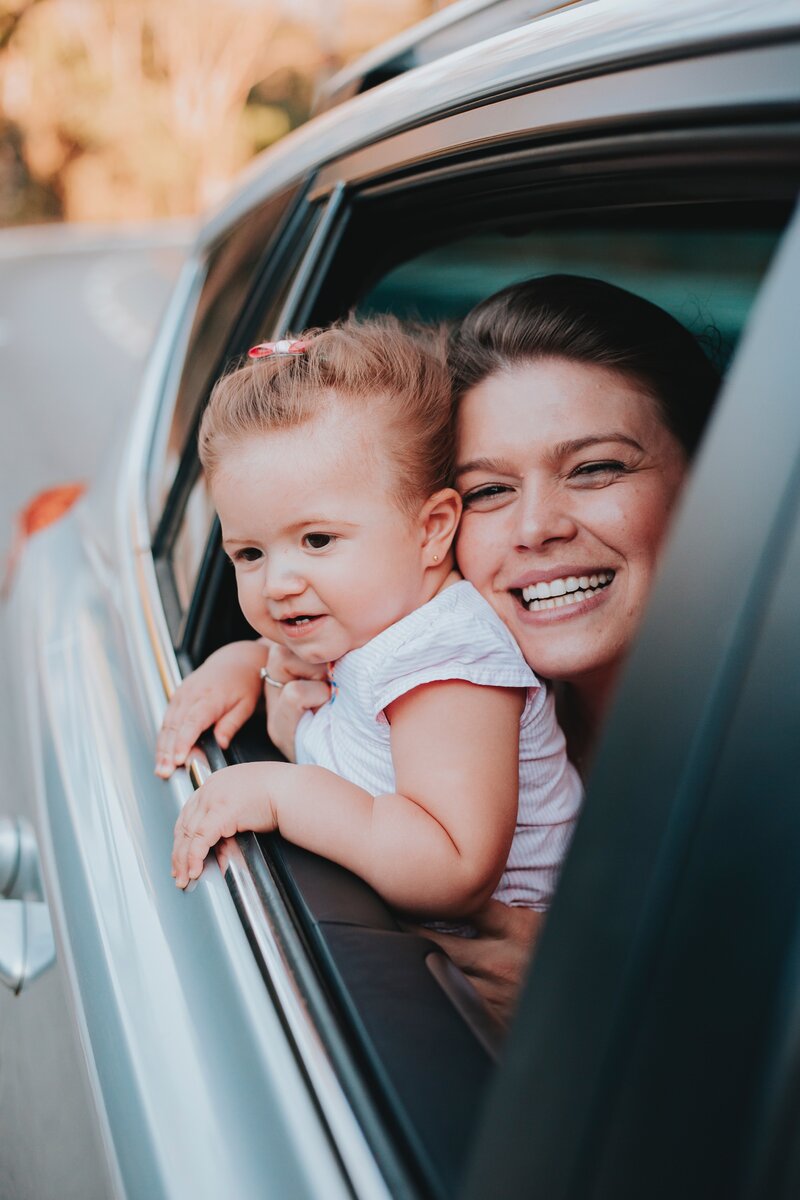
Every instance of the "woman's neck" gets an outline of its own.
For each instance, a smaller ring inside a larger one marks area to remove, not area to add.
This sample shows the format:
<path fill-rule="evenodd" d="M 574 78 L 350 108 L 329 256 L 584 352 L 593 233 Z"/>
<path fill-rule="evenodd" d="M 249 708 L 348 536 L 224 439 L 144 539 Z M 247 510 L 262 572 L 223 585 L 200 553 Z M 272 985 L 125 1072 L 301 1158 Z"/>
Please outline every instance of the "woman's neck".
<path fill-rule="evenodd" d="M 605 668 L 571 681 L 564 681 L 555 685 L 558 718 L 566 737 L 569 757 L 584 779 L 590 767 L 597 739 L 613 696 L 619 668 L 616 664 L 613 668 Z"/>

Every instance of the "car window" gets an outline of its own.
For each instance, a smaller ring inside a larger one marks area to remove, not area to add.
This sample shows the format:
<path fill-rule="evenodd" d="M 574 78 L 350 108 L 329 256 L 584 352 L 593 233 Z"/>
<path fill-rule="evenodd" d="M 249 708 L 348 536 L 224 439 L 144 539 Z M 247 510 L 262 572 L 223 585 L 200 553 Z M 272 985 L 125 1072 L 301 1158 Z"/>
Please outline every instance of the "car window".
<path fill-rule="evenodd" d="M 195 411 L 197 395 L 208 383 L 240 312 L 251 283 L 255 266 L 270 243 L 287 211 L 296 189 L 290 189 L 271 199 L 228 231 L 208 253 L 205 274 L 189 336 L 167 438 L 166 455 L 159 492 L 154 499 L 155 510 L 159 513 L 176 473 Z"/>
<path fill-rule="evenodd" d="M 722 228 L 711 222 L 700 228 L 657 226 L 636 229 L 634 217 L 629 228 L 604 227 L 478 234 L 431 250 L 394 268 L 361 299 L 359 309 L 364 313 L 389 311 L 426 320 L 454 320 L 464 315 L 478 300 L 522 279 L 555 272 L 586 275 L 602 279 L 642 296 L 665 309 L 701 338 L 726 362 L 745 323 L 760 280 L 774 251 L 780 229 L 754 228 L 744 220 L 738 228 Z"/>
<path fill-rule="evenodd" d="M 189 604 L 194 587 L 214 516 L 214 508 L 204 475 L 201 470 L 190 491 L 172 549 L 171 562 L 177 597 L 181 611 L 185 611 Z"/>
<path fill-rule="evenodd" d="M 292 281 L 291 264 L 304 253 L 316 226 L 320 210 L 293 205 L 299 190 L 293 189 L 274 197 L 236 224 L 210 254 L 208 270 L 189 339 L 168 436 L 161 492 L 161 511 L 154 539 L 154 554 L 167 616 L 174 634 L 181 626 L 200 570 L 213 517 L 213 509 L 194 444 L 200 414 L 215 380 L 251 340 L 257 340 L 282 311 L 286 292 Z"/>

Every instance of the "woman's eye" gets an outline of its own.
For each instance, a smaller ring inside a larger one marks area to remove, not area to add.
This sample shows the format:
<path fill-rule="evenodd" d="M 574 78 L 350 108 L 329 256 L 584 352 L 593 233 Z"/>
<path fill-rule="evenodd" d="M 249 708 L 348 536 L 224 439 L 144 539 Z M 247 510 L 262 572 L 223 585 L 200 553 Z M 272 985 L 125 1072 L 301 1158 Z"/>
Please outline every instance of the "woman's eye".
<path fill-rule="evenodd" d="M 622 474 L 628 473 L 629 469 L 624 463 L 616 460 L 605 460 L 584 464 L 574 469 L 571 473 L 571 477 L 579 482 L 596 483 L 605 482 Z"/>
<path fill-rule="evenodd" d="M 462 500 L 464 508 L 485 507 L 490 507 L 493 502 L 503 499 L 512 491 L 508 485 L 494 484 L 487 484 L 470 490 L 463 495 Z"/>
<path fill-rule="evenodd" d="M 314 550 L 319 550 L 327 548 L 333 544 L 336 540 L 335 535 L 324 533 L 309 533 L 303 536 L 303 543 L 305 547 Z"/>

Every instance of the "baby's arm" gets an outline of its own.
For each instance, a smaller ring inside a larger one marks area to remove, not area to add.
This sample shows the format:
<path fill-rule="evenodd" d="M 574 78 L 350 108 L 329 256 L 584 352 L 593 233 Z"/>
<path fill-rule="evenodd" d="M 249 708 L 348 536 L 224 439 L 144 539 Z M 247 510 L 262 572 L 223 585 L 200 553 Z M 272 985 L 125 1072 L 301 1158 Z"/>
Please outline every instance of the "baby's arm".
<path fill-rule="evenodd" d="M 337 862 L 366 879 L 391 905 L 419 915 L 463 916 L 485 904 L 502 874 L 514 833 L 518 799 L 519 720 L 525 699 L 522 689 L 480 687 L 456 680 L 425 685 L 394 702 L 388 711 L 398 792 L 375 797 L 321 767 L 271 763 L 247 763 L 215 773 L 185 806 L 176 826 L 172 871 L 180 887 L 199 875 L 206 853 L 219 838 L 244 830 L 279 830 L 288 840 Z"/>
<path fill-rule="evenodd" d="M 184 679 L 171 698 L 166 710 L 156 745 L 156 774 L 167 779 L 177 766 L 183 765 L 189 752 L 201 734 L 212 725 L 219 745 L 224 749 L 255 710 L 263 690 L 259 669 L 267 663 L 267 645 L 262 641 L 239 641 L 222 647 L 211 655 L 203 664 Z"/>

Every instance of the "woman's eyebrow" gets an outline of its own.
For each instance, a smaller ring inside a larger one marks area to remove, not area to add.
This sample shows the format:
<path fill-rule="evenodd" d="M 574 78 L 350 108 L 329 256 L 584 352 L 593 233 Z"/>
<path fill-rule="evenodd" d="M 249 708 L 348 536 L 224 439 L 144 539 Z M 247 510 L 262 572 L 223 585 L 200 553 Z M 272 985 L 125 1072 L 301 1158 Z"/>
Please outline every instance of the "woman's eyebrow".
<path fill-rule="evenodd" d="M 516 470 L 509 460 L 489 458 L 478 458 L 456 466 L 455 477 L 475 471 L 510 476 L 516 475 Z"/>
<path fill-rule="evenodd" d="M 640 443 L 628 435 L 618 431 L 603 433 L 565 441 L 555 444 L 548 452 L 548 457 L 563 458 L 595 445 L 613 443 L 621 443 L 644 453 L 644 449 Z M 474 459 L 456 466 L 455 478 L 473 471 L 500 475 L 515 476 L 519 471 L 509 459 L 483 457 Z"/>
<path fill-rule="evenodd" d="M 595 445 L 611 443 L 622 443 L 642 452 L 645 450 L 640 443 L 630 436 L 620 432 L 614 431 L 606 433 L 587 436 L 583 438 L 569 440 L 557 444 L 552 451 L 554 457 L 561 458 Z"/>

